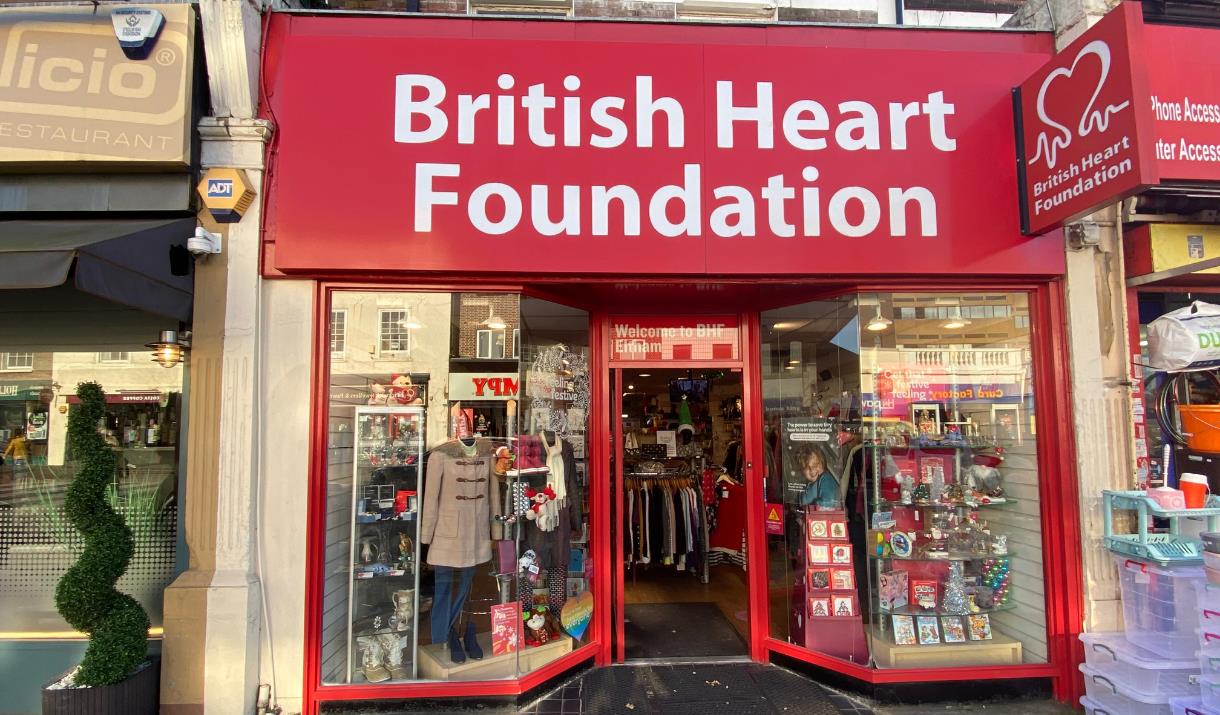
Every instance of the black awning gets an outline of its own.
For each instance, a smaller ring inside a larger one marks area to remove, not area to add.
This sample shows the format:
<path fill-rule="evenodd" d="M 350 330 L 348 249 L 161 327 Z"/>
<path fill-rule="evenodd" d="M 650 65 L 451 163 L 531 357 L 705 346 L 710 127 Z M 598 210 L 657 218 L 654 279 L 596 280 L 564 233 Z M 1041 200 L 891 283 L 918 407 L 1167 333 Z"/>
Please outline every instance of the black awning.
<path fill-rule="evenodd" d="M 175 276 L 170 274 L 169 251 L 171 246 L 183 244 L 194 232 L 197 222 L 195 218 L 163 220 L 0 221 L 0 289 L 28 289 L 58 286 L 65 282 L 75 260 L 74 284 L 77 289 L 117 303 L 185 322 L 190 320 L 193 298 L 193 284 L 191 276 Z"/>

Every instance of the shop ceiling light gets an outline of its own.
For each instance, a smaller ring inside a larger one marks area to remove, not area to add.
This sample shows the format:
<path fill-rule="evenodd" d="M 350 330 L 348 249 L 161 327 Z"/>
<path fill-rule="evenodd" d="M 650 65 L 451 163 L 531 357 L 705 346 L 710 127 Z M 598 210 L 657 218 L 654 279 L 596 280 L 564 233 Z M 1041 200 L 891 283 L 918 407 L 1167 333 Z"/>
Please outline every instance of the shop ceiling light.
<path fill-rule="evenodd" d="M 646 378 L 651 377 L 651 373 L 640 373 L 639 372 L 638 377 L 642 378 Z"/>
<path fill-rule="evenodd" d="M 865 326 L 868 331 L 875 332 L 879 332 L 887 330 L 892 324 L 891 320 L 882 316 L 879 304 L 876 309 L 876 314 Z"/>
<path fill-rule="evenodd" d="M 189 333 L 185 333 L 180 337 L 177 331 L 167 330 L 161 332 L 159 341 L 147 344 L 146 347 L 152 350 L 152 360 L 166 368 L 171 368 L 183 362 L 185 353 L 190 348 Z"/>

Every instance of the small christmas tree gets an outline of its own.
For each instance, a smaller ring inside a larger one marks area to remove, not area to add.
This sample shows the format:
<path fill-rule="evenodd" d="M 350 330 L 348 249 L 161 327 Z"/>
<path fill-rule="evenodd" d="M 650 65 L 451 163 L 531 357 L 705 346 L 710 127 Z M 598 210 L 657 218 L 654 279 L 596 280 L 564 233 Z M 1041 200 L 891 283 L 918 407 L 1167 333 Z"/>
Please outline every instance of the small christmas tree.
<path fill-rule="evenodd" d="M 949 565 L 949 574 L 944 589 L 944 593 L 941 606 L 943 613 L 950 615 L 966 615 L 970 612 L 963 580 L 962 565 L 960 561 L 952 561 Z"/>

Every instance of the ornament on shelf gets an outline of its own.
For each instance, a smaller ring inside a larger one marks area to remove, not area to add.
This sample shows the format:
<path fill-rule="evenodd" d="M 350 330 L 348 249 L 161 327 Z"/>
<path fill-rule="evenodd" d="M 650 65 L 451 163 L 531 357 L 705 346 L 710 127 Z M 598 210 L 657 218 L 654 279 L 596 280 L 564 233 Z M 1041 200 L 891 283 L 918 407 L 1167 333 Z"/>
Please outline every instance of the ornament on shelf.
<path fill-rule="evenodd" d="M 926 475 L 921 478 L 920 482 L 915 488 L 912 495 L 913 499 L 916 503 L 927 504 L 931 499 L 931 477 Z"/>
<path fill-rule="evenodd" d="M 914 479 L 910 476 L 903 476 L 900 480 L 900 502 L 904 505 L 910 505 L 913 499 L 914 485 Z"/>
<path fill-rule="evenodd" d="M 1007 535 L 998 535 L 993 538 L 992 545 L 992 553 L 1002 556 L 1008 554 L 1007 539 Z"/>
<path fill-rule="evenodd" d="M 995 607 L 1008 604 L 1010 600 L 1009 586 L 1010 582 L 1010 560 L 1006 557 L 996 559 L 986 559 L 983 563 L 983 585 L 992 590 L 990 603 L 980 603 L 985 607 Z"/>
<path fill-rule="evenodd" d="M 962 572 L 962 562 L 954 561 L 949 563 L 949 573 L 944 586 L 944 592 L 940 609 L 946 614 L 953 615 L 966 615 L 970 612 Z"/>

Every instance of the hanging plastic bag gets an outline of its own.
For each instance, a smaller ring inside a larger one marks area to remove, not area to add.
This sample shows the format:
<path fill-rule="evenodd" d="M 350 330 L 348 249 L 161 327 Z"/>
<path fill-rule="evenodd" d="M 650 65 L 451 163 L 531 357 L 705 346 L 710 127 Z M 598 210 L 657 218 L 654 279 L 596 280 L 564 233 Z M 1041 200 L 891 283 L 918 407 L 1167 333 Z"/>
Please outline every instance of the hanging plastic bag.
<path fill-rule="evenodd" d="M 1199 301 L 1195 301 L 1192 305 L 1168 313 L 1154 320 L 1148 327 L 1147 334 L 1150 366 L 1155 369 L 1172 372 L 1181 372 L 1205 370 L 1220 367 L 1220 306 Z"/>

